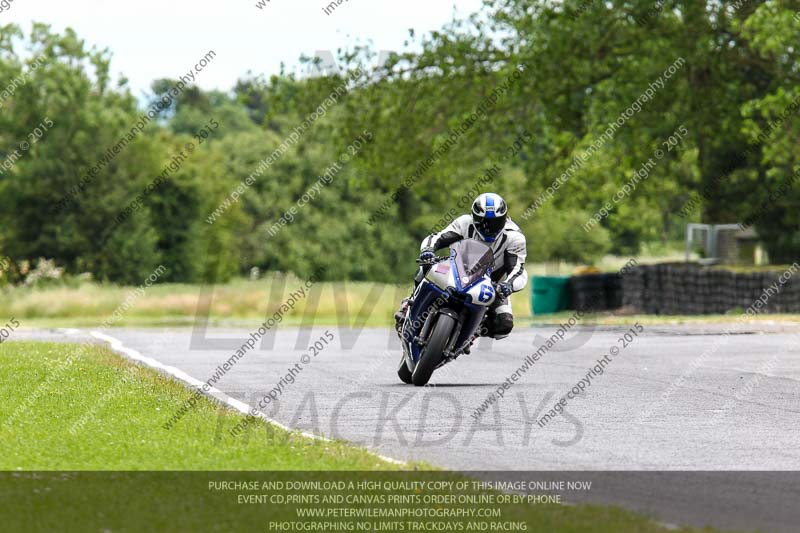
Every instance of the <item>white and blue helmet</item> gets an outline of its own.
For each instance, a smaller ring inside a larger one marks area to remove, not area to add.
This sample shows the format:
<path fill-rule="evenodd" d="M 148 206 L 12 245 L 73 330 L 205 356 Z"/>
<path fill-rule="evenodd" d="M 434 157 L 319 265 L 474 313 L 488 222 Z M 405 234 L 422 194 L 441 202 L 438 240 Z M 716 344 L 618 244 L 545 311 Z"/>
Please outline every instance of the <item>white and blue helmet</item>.
<path fill-rule="evenodd" d="M 478 232 L 483 239 L 488 242 L 493 242 L 502 232 L 505 226 L 507 218 L 508 210 L 506 203 L 500 195 L 493 193 L 483 193 L 476 198 L 472 205 L 472 212 L 473 222 Z"/>

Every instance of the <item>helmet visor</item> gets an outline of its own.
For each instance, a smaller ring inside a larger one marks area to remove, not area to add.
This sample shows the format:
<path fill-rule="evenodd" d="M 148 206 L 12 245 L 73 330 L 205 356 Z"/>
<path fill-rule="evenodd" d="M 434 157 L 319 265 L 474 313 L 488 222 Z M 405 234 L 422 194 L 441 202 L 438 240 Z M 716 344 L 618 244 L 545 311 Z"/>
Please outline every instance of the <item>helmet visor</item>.
<path fill-rule="evenodd" d="M 504 229 L 506 220 L 506 216 L 501 216 L 499 217 L 482 217 L 478 220 L 475 221 L 478 229 L 483 235 L 493 237 L 499 234 Z"/>

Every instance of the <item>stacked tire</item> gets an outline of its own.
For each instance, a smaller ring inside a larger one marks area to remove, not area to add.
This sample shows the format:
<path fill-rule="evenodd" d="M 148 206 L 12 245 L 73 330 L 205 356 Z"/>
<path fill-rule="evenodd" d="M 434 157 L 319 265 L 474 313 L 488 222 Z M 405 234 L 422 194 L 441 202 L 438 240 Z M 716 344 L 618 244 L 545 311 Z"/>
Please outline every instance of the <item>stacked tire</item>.
<path fill-rule="evenodd" d="M 635 310 L 642 310 L 644 306 L 644 288 L 645 284 L 644 279 L 645 276 L 643 267 L 635 267 L 627 272 L 622 278 L 622 303 L 623 307 Z"/>
<path fill-rule="evenodd" d="M 620 281 L 622 294 L 619 301 L 614 290 L 607 289 L 607 294 L 615 294 L 608 298 L 608 307 L 614 309 L 618 301 L 624 306 L 640 313 L 677 315 L 723 314 L 736 309 L 743 312 L 760 299 L 767 302 L 757 309 L 759 313 L 800 313 L 800 282 L 784 278 L 784 284 L 774 287 L 782 273 L 774 272 L 736 273 L 725 269 L 709 268 L 693 263 L 664 263 L 655 265 L 639 265 L 627 273 Z M 768 289 L 769 295 L 763 297 Z"/>
<path fill-rule="evenodd" d="M 607 310 L 608 306 L 606 301 L 605 274 L 583 274 L 585 275 L 574 276 L 571 280 L 571 299 L 573 308 L 578 311 L 586 312 Z"/>

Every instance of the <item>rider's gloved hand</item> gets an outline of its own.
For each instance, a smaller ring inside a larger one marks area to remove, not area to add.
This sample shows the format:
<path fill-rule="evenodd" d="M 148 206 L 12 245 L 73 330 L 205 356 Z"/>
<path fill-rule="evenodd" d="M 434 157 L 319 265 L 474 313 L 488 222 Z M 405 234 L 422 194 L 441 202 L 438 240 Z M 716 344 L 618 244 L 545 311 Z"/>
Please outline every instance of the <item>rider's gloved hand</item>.
<path fill-rule="evenodd" d="M 422 250 L 419 257 L 419 262 L 424 263 L 430 263 L 437 257 L 435 253 L 432 249 L 426 249 Z"/>
<path fill-rule="evenodd" d="M 500 282 L 496 284 L 496 289 L 502 296 L 507 297 L 513 292 L 510 284 L 505 282 Z"/>

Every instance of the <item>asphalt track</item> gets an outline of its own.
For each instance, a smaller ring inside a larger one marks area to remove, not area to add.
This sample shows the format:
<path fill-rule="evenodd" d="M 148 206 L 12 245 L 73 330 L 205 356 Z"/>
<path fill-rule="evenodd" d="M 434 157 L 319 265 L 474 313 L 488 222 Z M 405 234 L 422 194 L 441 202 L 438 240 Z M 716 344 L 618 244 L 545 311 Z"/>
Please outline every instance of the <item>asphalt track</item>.
<path fill-rule="evenodd" d="M 518 328 L 504 341 L 484 340 L 469 354 L 435 373 L 430 386 L 421 389 L 400 383 L 394 372 L 401 353 L 394 333 L 386 329 L 342 330 L 336 327 L 307 329 L 279 328 L 229 370 L 214 386 L 234 398 L 253 406 L 271 392 L 276 398 L 261 412 L 286 425 L 320 435 L 345 439 L 399 460 L 420 461 L 460 471 L 531 471 L 552 479 L 593 479 L 593 489 L 562 495 L 566 501 L 620 504 L 666 523 L 713 526 L 728 530 L 800 531 L 800 331 L 794 326 L 771 323 L 754 332 L 741 325 L 649 326 L 629 343 L 621 339 L 628 327 L 582 327 L 573 329 L 537 361 L 476 421 L 476 409 L 555 331 L 556 327 Z M 246 339 L 248 329 L 114 329 L 104 331 L 130 348 L 206 382 Z M 568 399 L 564 412 L 542 427 L 536 422 L 614 347 L 619 351 L 578 397 Z M 20 332 L 19 337 L 72 341 L 88 340 L 88 331 Z M 324 337 L 327 328 L 335 338 L 315 356 L 307 346 Z M 301 369 L 292 382 L 274 390 L 291 367 Z"/>

